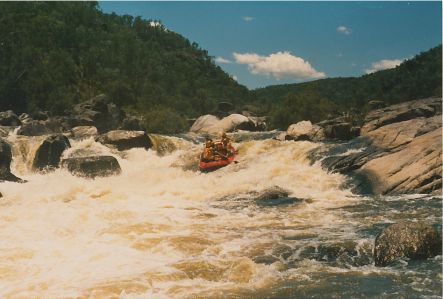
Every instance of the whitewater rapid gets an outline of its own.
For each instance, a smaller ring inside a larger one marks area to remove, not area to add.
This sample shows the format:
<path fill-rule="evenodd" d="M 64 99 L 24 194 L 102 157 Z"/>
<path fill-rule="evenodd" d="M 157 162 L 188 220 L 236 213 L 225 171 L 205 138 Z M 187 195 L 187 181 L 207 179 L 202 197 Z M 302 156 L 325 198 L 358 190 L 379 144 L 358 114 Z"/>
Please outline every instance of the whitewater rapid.
<path fill-rule="evenodd" d="M 72 148 L 63 153 L 65 157 L 94 154 L 112 155 L 118 159 L 122 169 L 121 175 L 92 180 L 73 176 L 62 168 L 44 175 L 30 172 L 29 159 L 39 140 L 15 140 L 13 173 L 29 181 L 25 184 L 1 183 L 0 188 L 3 197 L 0 201 L 0 298 L 246 298 L 267 292 L 290 281 L 302 282 L 308 285 L 320 273 L 347 273 L 354 265 L 343 267 L 331 266 L 303 256 L 308 248 L 333 242 L 354 242 L 359 255 L 362 248 L 370 253 L 372 239 L 359 235 L 358 228 L 367 224 L 352 216 L 352 212 L 343 208 L 366 202 L 367 198 L 355 195 L 344 187 L 347 179 L 339 174 L 328 173 L 316 163 L 311 165 L 307 154 L 320 144 L 309 142 L 282 142 L 275 140 L 248 141 L 234 144 L 239 149 L 238 162 L 211 173 L 200 173 L 196 168 L 198 155 L 203 145 L 173 137 L 164 137 L 156 143 L 165 142 L 170 145 L 148 150 L 136 149 L 120 152 L 95 142 L 92 138 L 80 141 L 71 140 Z M 287 190 L 291 197 L 299 199 L 296 203 L 265 207 L 248 200 L 253 192 L 263 192 L 276 186 Z M 369 273 L 393 272 L 374 268 L 369 260 L 360 271 Z M 369 221 L 379 221 L 377 214 Z"/>

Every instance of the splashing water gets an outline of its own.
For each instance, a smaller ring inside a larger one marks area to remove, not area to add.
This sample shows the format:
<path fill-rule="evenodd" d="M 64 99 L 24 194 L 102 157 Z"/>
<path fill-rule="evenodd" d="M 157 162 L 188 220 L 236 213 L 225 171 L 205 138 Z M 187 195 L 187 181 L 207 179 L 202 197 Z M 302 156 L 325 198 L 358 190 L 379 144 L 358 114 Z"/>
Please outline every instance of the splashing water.
<path fill-rule="evenodd" d="M 201 145 L 172 137 L 157 137 L 157 148 L 167 140 L 169 145 L 161 147 L 161 151 L 139 149 L 117 152 L 89 139 L 71 142 L 73 147 L 64 153 L 65 157 L 104 154 L 116 157 L 122 168 L 122 175 L 92 180 L 76 177 L 62 169 L 46 174 L 33 174 L 27 166 L 40 141 L 36 139 L 15 140 L 13 171 L 30 182 L 24 184 L 4 183 L 0 185 L 3 196 L 0 203 L 0 298 L 112 298 L 301 298 L 323 293 L 329 297 L 378 297 L 384 294 L 388 297 L 406 291 L 423 295 L 435 295 L 442 291 L 437 282 L 442 276 L 434 269 L 441 261 L 441 256 L 427 262 L 422 270 L 408 264 L 379 269 L 373 266 L 372 246 L 378 223 L 384 224 L 399 216 L 417 211 L 437 224 L 441 215 L 435 207 L 440 201 L 427 198 L 420 206 L 408 207 L 404 198 L 385 200 L 356 196 L 345 188 L 345 176 L 327 173 L 317 164 L 311 165 L 307 156 L 318 144 L 307 142 L 282 142 L 274 140 L 248 141 L 235 145 L 239 148 L 238 163 L 204 175 L 196 170 Z M 284 188 L 295 201 L 286 201 L 268 206 L 259 206 L 251 194 L 259 194 L 275 187 Z M 403 275 L 405 267 L 411 268 L 408 275 Z M 368 283 L 374 283 L 382 287 L 374 289 Z"/>

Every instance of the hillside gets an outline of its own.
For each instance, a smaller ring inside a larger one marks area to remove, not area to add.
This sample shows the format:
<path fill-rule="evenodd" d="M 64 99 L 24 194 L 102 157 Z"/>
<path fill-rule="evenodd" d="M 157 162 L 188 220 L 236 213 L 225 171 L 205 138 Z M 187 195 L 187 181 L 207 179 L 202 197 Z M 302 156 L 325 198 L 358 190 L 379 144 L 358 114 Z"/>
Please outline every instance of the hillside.
<path fill-rule="evenodd" d="M 290 84 L 270 86 L 252 91 L 256 98 L 256 105 L 262 107 L 262 113 L 270 115 L 273 126 L 283 128 L 291 123 L 304 119 L 315 121 L 321 120 L 331 114 L 348 111 L 353 111 L 357 113 L 365 112 L 368 100 L 382 100 L 388 105 L 415 99 L 442 95 L 442 45 L 416 55 L 413 59 L 407 60 L 394 69 L 385 70 L 355 78 L 331 78 L 297 84 Z"/>
<path fill-rule="evenodd" d="M 161 23 L 127 15 L 105 14 L 100 11 L 96 2 L 0 2 L 0 111 L 11 109 L 17 113 L 26 112 L 31 113 L 38 110 L 48 110 L 54 114 L 62 114 L 74 104 L 87 100 L 93 96 L 102 93 L 107 93 L 117 105 L 133 113 L 140 114 L 150 119 L 162 118 L 153 122 L 160 123 L 171 117 L 180 120 L 177 129 L 182 129 L 185 117 L 193 117 L 212 111 L 218 101 L 229 101 L 235 104 L 248 99 L 249 93 L 247 88 L 239 84 L 217 66 L 207 52 L 180 35 L 166 29 Z"/>

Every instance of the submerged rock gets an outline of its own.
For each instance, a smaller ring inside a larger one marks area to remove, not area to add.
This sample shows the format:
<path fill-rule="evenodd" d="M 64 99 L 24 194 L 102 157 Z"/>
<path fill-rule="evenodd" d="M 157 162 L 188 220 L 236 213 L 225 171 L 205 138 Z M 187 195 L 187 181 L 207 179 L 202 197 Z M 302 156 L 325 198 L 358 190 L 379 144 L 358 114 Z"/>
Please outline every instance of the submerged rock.
<path fill-rule="evenodd" d="M 12 174 L 10 170 L 10 166 L 12 159 L 12 153 L 10 145 L 7 142 L 0 138 L 0 181 L 24 182 L 25 181 L 21 179 Z"/>
<path fill-rule="evenodd" d="M 424 259 L 441 254 L 442 250 L 442 241 L 441 236 L 432 226 L 419 222 L 404 221 L 391 225 L 383 231 L 376 237 L 374 253 L 375 261 L 375 266 L 385 266 L 397 259 L 404 257 L 412 259 Z"/>
<path fill-rule="evenodd" d="M 146 132 L 142 131 L 133 131 L 119 130 L 115 130 L 99 136 L 96 139 L 96 141 L 105 144 L 109 144 L 117 147 L 119 151 L 126 150 L 133 148 L 143 148 L 148 149 L 152 146 L 152 142 Z"/>
<path fill-rule="evenodd" d="M 61 134 L 55 134 L 47 137 L 42 143 L 37 150 L 34 158 L 32 168 L 39 171 L 44 170 L 48 170 L 58 168 L 62 154 L 64 150 L 71 147 L 70 143 L 67 137 Z"/>
<path fill-rule="evenodd" d="M 63 159 L 61 164 L 63 168 L 67 169 L 73 174 L 77 176 L 85 177 L 89 178 L 102 177 L 114 175 L 121 173 L 121 168 L 116 158 L 109 156 L 91 156 L 89 157 L 79 157 L 73 158 Z"/>

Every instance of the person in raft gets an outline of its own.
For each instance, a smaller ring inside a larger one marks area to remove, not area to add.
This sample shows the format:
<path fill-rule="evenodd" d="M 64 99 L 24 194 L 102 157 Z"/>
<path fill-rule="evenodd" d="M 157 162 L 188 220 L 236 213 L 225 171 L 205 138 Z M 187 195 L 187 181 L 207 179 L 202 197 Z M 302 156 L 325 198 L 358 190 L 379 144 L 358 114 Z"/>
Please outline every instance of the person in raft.
<path fill-rule="evenodd" d="M 215 156 L 214 153 L 215 147 L 214 143 L 211 138 L 206 138 L 205 145 L 205 147 L 203 151 L 202 158 L 203 161 L 207 162 L 215 160 Z"/>
<path fill-rule="evenodd" d="M 222 147 L 221 150 L 224 157 L 225 158 L 226 158 L 231 155 L 234 154 L 235 151 L 233 147 L 232 148 L 231 139 L 228 137 L 227 137 L 226 133 L 223 132 L 221 138 L 221 143 Z"/>

